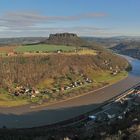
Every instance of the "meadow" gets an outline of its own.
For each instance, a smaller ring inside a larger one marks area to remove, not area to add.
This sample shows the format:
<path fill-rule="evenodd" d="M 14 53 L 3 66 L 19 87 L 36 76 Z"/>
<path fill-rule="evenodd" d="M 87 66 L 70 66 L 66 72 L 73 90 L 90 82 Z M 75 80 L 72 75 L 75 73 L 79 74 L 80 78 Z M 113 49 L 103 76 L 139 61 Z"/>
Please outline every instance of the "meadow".
<path fill-rule="evenodd" d="M 72 51 L 76 50 L 76 47 L 72 46 L 68 46 L 58 45 L 54 45 L 42 44 L 39 44 L 35 45 L 28 45 L 20 46 L 15 49 L 16 52 L 55 52 L 59 50 L 66 52 Z"/>

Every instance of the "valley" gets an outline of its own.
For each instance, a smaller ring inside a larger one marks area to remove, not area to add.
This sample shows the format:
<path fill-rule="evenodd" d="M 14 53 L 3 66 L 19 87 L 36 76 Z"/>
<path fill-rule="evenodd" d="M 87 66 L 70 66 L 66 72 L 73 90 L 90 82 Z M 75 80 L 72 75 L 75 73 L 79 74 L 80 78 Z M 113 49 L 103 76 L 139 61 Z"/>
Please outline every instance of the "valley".
<path fill-rule="evenodd" d="M 32 103 L 38 104 L 47 104 L 60 101 L 61 100 L 66 100 L 70 98 L 76 97 L 85 93 L 91 90 L 95 90 L 104 86 L 113 84 L 127 77 L 128 76 L 128 72 L 131 68 L 130 64 L 125 59 L 114 54 L 108 51 L 104 51 L 95 49 L 90 49 L 86 47 L 82 47 L 74 45 L 77 47 L 69 46 L 64 46 L 63 42 L 59 41 L 63 44 L 62 45 L 38 44 L 34 45 L 12 46 L 7 47 L 7 46 L 0 48 L 1 52 L 5 53 L 5 55 L 1 56 L 0 61 L 1 89 L 0 88 L 1 95 L 0 99 L 2 100 L 0 105 L 4 107 L 8 107 L 24 105 Z M 64 34 L 68 39 L 70 34 Z M 77 40 L 79 41 L 81 39 L 76 36 Z M 60 35 L 57 36 L 60 38 Z M 63 33 L 61 37 L 63 37 Z"/>

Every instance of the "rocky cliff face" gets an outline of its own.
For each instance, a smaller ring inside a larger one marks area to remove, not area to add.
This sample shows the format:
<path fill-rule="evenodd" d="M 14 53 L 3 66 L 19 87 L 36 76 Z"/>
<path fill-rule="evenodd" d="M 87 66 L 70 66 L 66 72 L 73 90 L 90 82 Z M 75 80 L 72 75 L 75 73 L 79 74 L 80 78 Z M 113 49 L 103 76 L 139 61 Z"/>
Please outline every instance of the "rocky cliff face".
<path fill-rule="evenodd" d="M 83 40 L 75 34 L 71 33 L 58 33 L 56 34 L 50 34 L 49 38 L 45 41 L 45 43 L 50 44 L 60 45 L 75 46 L 85 46 L 83 45 L 87 44 L 87 42 Z"/>
<path fill-rule="evenodd" d="M 55 34 L 50 34 L 50 35 L 49 39 L 55 39 L 60 38 L 58 39 L 65 38 L 77 38 L 79 37 L 75 34 L 71 33 L 59 33 Z"/>

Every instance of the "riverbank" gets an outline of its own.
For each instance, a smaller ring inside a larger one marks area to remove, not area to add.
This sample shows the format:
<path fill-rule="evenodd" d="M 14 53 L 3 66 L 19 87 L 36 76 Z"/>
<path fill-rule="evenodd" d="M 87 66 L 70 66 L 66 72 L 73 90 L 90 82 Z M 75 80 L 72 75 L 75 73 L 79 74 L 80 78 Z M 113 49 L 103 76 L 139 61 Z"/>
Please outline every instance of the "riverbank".
<path fill-rule="evenodd" d="M 135 59 L 134 59 L 130 61 L 134 69 L 130 72 L 128 77 L 121 81 L 113 85 L 104 88 L 98 91 L 92 92 L 88 94 L 74 99 L 51 105 L 49 105 L 46 107 L 36 108 L 32 108 L 32 106 L 28 105 L 22 106 L 24 107 L 6 108 L 0 108 L 0 113 L 1 111 L 0 118 L 0 127 L 6 126 L 9 128 L 26 128 L 42 126 L 51 124 L 70 119 L 79 115 L 90 111 L 93 110 L 102 103 L 118 95 L 131 87 L 136 84 L 140 81 L 140 62 Z"/>

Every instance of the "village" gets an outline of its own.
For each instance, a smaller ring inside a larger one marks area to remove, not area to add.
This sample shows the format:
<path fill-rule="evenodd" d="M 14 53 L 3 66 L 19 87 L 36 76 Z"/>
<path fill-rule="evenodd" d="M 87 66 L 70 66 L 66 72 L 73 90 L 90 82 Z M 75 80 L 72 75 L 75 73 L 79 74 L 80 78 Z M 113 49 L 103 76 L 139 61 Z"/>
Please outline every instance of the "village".
<path fill-rule="evenodd" d="M 130 112 L 134 111 L 135 110 L 140 107 L 140 86 L 138 86 L 136 87 L 123 95 L 122 95 L 104 106 L 97 112 L 88 116 L 87 123 L 85 123 L 86 128 L 89 129 L 93 128 L 94 126 L 97 127 L 97 126 L 102 124 L 106 124 L 110 125 L 118 120 L 122 120 L 126 118 Z M 140 121 L 136 117 L 134 121 Z"/>
<path fill-rule="evenodd" d="M 85 77 L 80 81 L 81 80 L 73 82 L 68 85 L 64 85 L 66 86 L 50 89 L 45 88 L 47 89 L 40 89 L 42 90 L 33 87 L 31 88 L 23 86 L 16 86 L 14 90 L 15 91 L 9 91 L 12 95 L 17 96 L 26 96 L 31 98 L 31 99 L 36 97 L 40 95 L 46 94 L 50 94 L 58 92 L 62 92 L 74 89 L 80 87 L 85 86 L 85 85 L 93 83 L 93 80 L 92 80 L 87 77 Z"/>

